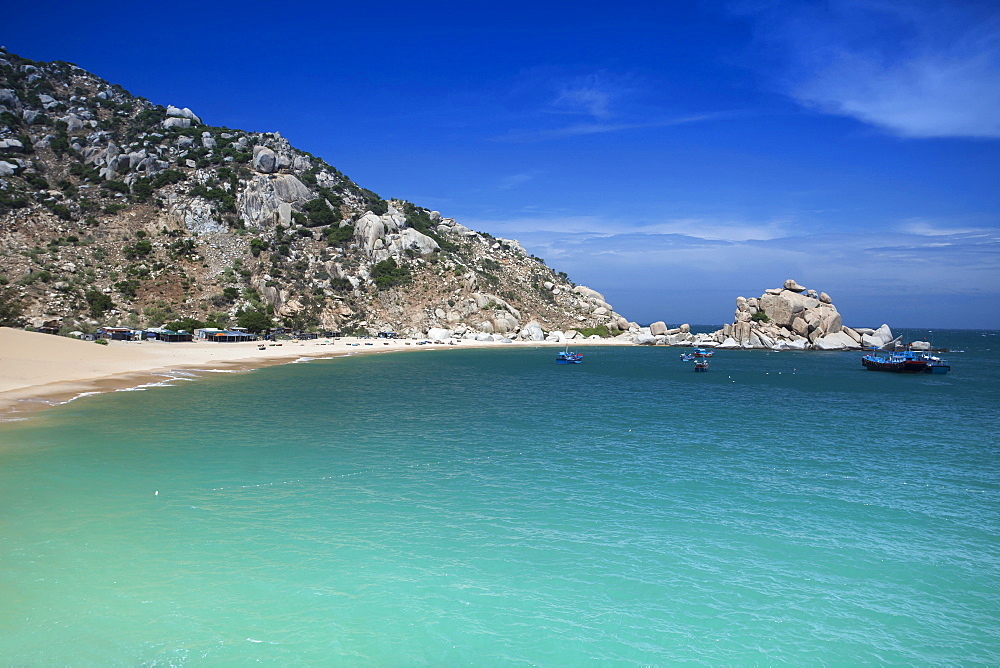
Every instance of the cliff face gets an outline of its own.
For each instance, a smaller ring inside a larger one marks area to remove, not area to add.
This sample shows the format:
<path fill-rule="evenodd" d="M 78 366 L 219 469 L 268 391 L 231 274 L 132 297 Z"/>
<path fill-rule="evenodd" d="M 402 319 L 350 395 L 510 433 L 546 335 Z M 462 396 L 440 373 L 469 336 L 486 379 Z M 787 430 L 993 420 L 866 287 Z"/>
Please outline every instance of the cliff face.
<path fill-rule="evenodd" d="M 383 198 L 358 185 L 322 159 L 291 146 L 279 133 L 256 133 L 208 125 L 188 108 L 155 105 L 66 62 L 40 63 L 0 51 L 0 317 L 8 322 L 86 331 L 100 325 L 149 326 L 186 320 L 221 325 L 252 321 L 295 328 L 371 332 L 387 329 L 418 336 L 436 328 L 460 335 L 537 336 L 537 331 L 624 330 L 630 326 L 597 292 L 574 284 L 528 253 L 516 242 L 469 229 L 452 219 L 408 202 Z"/>

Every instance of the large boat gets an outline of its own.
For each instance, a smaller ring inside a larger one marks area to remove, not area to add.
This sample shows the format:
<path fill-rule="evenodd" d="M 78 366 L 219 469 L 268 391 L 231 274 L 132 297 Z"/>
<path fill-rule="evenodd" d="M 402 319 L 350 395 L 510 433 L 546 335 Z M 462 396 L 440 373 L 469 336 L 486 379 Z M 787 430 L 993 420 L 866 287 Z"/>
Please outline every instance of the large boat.
<path fill-rule="evenodd" d="M 556 364 L 578 364 L 582 363 L 583 357 L 582 353 L 573 352 L 566 350 L 557 353 L 556 360 Z"/>
<path fill-rule="evenodd" d="M 862 365 L 869 370 L 887 371 L 901 373 L 922 373 L 945 374 L 950 371 L 950 366 L 946 360 L 924 351 L 911 350 L 901 351 L 886 351 L 874 350 L 869 352 L 862 357 Z"/>
<path fill-rule="evenodd" d="M 699 357 L 703 358 L 712 357 L 714 353 L 703 348 L 694 348 L 691 354 L 695 357 Z"/>

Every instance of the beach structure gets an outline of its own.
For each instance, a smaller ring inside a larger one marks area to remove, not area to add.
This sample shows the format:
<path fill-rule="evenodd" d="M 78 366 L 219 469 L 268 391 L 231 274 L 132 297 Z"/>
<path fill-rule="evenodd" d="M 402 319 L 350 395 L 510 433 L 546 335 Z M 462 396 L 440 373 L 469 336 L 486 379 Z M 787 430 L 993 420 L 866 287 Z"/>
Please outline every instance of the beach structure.
<path fill-rule="evenodd" d="M 226 330 L 215 328 L 202 328 L 195 330 L 194 336 L 200 340 L 210 341 L 222 343 L 231 342 L 243 342 L 256 340 L 257 336 L 246 331 Z"/>
<path fill-rule="evenodd" d="M 193 335 L 183 330 L 175 331 L 160 327 L 148 328 L 142 332 L 141 336 L 147 340 L 155 340 L 167 342 L 189 342 L 193 340 Z"/>
<path fill-rule="evenodd" d="M 98 338 L 104 338 L 112 340 L 121 340 L 130 341 L 136 339 L 136 331 L 130 328 L 120 327 L 104 327 L 97 330 L 96 334 Z"/>

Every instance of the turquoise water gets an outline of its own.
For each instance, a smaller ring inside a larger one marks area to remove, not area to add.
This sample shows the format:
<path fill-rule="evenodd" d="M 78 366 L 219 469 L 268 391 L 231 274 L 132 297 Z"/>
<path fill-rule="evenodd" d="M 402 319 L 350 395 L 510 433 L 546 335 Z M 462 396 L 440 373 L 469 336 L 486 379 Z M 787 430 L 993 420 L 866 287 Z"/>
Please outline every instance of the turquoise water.
<path fill-rule="evenodd" d="M 1000 664 L 1000 459 L 997 455 L 1000 395 L 1000 337 L 994 332 L 935 332 L 935 343 L 959 349 L 948 376 L 908 376 L 864 371 L 858 353 L 719 351 L 708 374 L 695 374 L 674 348 L 587 348 L 582 366 L 556 366 L 553 349 L 435 350 L 316 361 L 237 374 L 213 374 L 169 387 L 88 397 L 0 428 L 0 656 L 5 664 L 242 664 L 253 661 L 298 665 Z"/>

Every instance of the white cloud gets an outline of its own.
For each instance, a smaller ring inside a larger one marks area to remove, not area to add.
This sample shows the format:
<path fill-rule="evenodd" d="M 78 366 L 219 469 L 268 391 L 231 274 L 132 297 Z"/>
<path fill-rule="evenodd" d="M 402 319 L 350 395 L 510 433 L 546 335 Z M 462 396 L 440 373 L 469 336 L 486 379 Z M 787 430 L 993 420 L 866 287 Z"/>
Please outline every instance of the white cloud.
<path fill-rule="evenodd" d="M 524 172 L 507 176 L 501 179 L 498 186 L 499 190 L 509 190 L 529 182 L 535 178 L 535 173 Z"/>
<path fill-rule="evenodd" d="M 822 4 L 807 4 L 753 12 L 766 42 L 779 44 L 784 52 L 782 87 L 800 103 L 827 113 L 849 116 L 905 137 L 1000 137 L 1000 10 L 970 3 L 861 2 L 856 0 L 837 0 Z"/>
<path fill-rule="evenodd" d="M 899 226 L 899 231 L 914 235 L 935 237 L 942 236 L 967 235 L 985 235 L 996 234 L 997 230 L 991 228 L 981 227 L 954 227 L 945 225 L 939 222 L 920 219 L 913 219 L 906 222 Z"/>

